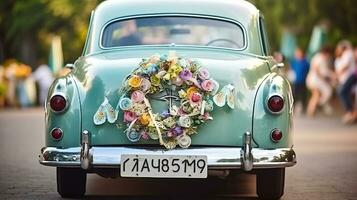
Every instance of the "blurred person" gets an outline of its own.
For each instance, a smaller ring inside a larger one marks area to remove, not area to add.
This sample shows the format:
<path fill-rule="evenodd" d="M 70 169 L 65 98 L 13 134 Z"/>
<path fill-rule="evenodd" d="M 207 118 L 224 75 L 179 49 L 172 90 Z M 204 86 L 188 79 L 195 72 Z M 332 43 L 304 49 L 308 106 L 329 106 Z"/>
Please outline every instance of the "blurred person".
<path fill-rule="evenodd" d="M 298 47 L 295 51 L 294 56 L 295 57 L 291 60 L 290 65 L 294 74 L 293 87 L 293 94 L 295 102 L 301 102 L 302 104 L 303 112 L 305 112 L 307 104 L 307 95 L 306 78 L 309 71 L 309 63 L 306 58 L 302 49 Z"/>
<path fill-rule="evenodd" d="M 41 106 L 44 106 L 45 105 L 45 101 L 47 97 L 48 90 L 54 80 L 54 78 L 50 69 L 48 65 L 44 64 L 40 64 L 34 72 L 33 71 L 32 78 L 38 83 L 39 87 L 39 102 Z"/>
<path fill-rule="evenodd" d="M 56 77 L 66 76 L 68 74 L 73 70 L 65 67 L 63 69 L 62 67 L 59 71 L 55 76 Z"/>
<path fill-rule="evenodd" d="M 275 60 L 279 63 L 283 63 L 285 59 L 283 54 L 280 52 L 274 52 L 273 56 Z"/>
<path fill-rule="evenodd" d="M 342 75 L 340 75 L 342 79 L 338 93 L 346 112 L 343 117 L 342 121 L 345 123 L 351 123 L 357 119 L 357 108 L 354 109 L 352 100 L 351 95 L 357 83 L 357 70 L 356 66 L 357 54 L 357 47 L 354 53 L 352 47 L 349 42 L 343 41 L 345 42 L 341 42 L 339 50 L 338 48 L 336 53 L 340 56 L 335 60 L 339 66 L 335 65 L 340 69 Z M 346 79 L 344 76 L 344 73 L 348 75 Z"/>
<path fill-rule="evenodd" d="M 330 58 L 330 52 L 328 47 L 323 47 L 319 52 L 312 57 L 310 66 L 310 70 L 307 77 L 306 82 L 308 88 L 311 92 L 311 96 L 308 103 L 307 114 L 310 116 L 314 116 L 316 112 L 317 106 L 323 106 L 325 114 L 332 114 L 332 109 L 329 103 L 329 101 L 332 95 L 333 91 L 332 83 L 335 78 L 333 71 L 329 68 Z"/>
<path fill-rule="evenodd" d="M 289 82 L 293 83 L 295 80 L 295 74 L 291 68 L 291 66 L 289 67 L 284 67 L 283 70 L 284 70 L 283 72 L 286 76 L 289 81 Z M 285 66 L 286 59 L 282 53 L 277 51 L 273 53 L 273 57 L 277 63 L 283 63 Z"/>
<path fill-rule="evenodd" d="M 342 103 L 345 109 L 345 113 L 342 119 L 343 123 L 349 123 L 353 122 L 355 118 L 353 110 L 353 105 L 352 100 L 350 95 L 354 85 L 356 84 L 357 79 L 355 74 L 356 72 L 356 63 L 352 46 L 349 41 L 344 40 L 339 42 L 336 48 L 335 70 L 337 78 L 339 83 L 338 88 L 338 93 Z"/>
<path fill-rule="evenodd" d="M 163 44 L 172 43 L 168 40 L 168 36 L 166 32 L 161 29 L 159 30 L 154 27 L 148 27 L 144 28 L 139 31 L 138 28 L 137 24 L 137 20 L 126 20 L 119 23 L 118 23 L 117 27 L 114 27 L 115 31 L 113 31 L 113 37 L 110 42 L 108 40 L 110 46 L 126 46 L 152 44 Z"/>
<path fill-rule="evenodd" d="M 21 107 L 28 107 L 34 105 L 36 97 L 35 84 L 34 80 L 30 77 L 32 71 L 31 67 L 27 65 L 22 63 L 18 63 L 16 69 L 15 68 L 16 86 L 16 97 L 18 102 Z"/>
<path fill-rule="evenodd" d="M 16 95 L 17 82 L 16 73 L 17 64 L 15 60 L 7 60 L 4 65 L 5 69 L 5 77 L 7 81 L 7 86 L 6 97 L 6 104 L 9 106 L 14 107 L 18 105 L 18 103 Z"/>
<path fill-rule="evenodd" d="M 354 120 L 356 123 L 357 119 L 357 83 L 354 84 L 354 89 L 352 89 L 354 93 L 354 113 L 353 111 L 354 115 Z M 357 77 L 357 48 L 356 46 L 354 50 L 355 64 L 355 71 L 354 76 Z"/>
<path fill-rule="evenodd" d="M 3 66 L 1 64 L 0 66 L 0 108 L 3 108 L 5 105 L 5 101 L 6 89 L 5 74 L 5 70 Z"/>
<path fill-rule="evenodd" d="M 113 45 L 124 46 L 138 45 L 142 44 L 142 40 L 140 35 L 137 31 L 137 25 L 135 20 L 128 20 L 122 22 L 122 29 L 121 27 L 122 33 L 120 39 L 114 42 L 117 43 Z"/>
<path fill-rule="evenodd" d="M 27 65 L 20 63 L 13 59 L 8 59 L 10 60 L 5 61 L 4 65 L 5 69 L 5 76 L 7 85 L 6 96 L 6 104 L 10 106 L 25 106 L 29 105 L 28 97 L 24 86 L 26 86 L 29 84 L 24 84 L 26 79 L 31 73 L 31 68 Z"/>

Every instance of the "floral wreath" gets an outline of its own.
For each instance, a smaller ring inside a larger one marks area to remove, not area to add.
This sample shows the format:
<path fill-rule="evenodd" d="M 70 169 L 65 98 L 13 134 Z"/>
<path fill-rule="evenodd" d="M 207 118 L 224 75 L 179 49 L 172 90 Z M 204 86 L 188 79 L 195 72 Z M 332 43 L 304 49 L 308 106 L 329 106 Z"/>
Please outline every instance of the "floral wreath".
<path fill-rule="evenodd" d="M 190 136 L 197 133 L 197 127 L 207 121 L 212 119 L 210 113 L 213 109 L 213 102 L 211 99 L 217 92 L 219 88 L 218 82 L 210 78 L 210 73 L 197 62 L 183 57 L 178 57 L 173 54 L 169 55 L 154 55 L 147 59 L 143 59 L 138 68 L 131 73 L 123 84 L 123 88 L 124 94 L 119 101 L 119 106 L 124 112 L 124 122 L 128 127 L 125 132 L 130 140 L 134 142 L 144 139 L 159 139 L 160 144 L 169 149 L 175 148 L 177 144 L 182 148 L 186 148 L 190 146 L 191 140 Z M 160 113 L 153 113 L 150 102 L 148 100 L 148 96 L 156 94 L 166 89 L 177 90 L 179 98 L 179 105 L 174 105 Z"/>
<path fill-rule="evenodd" d="M 104 123 L 107 117 L 108 123 L 114 123 L 117 118 L 119 107 L 123 112 L 124 122 L 127 127 L 125 131 L 128 139 L 132 142 L 137 142 L 141 139 L 146 140 L 159 140 L 160 144 L 164 146 L 168 149 L 173 149 L 178 145 L 182 148 L 186 148 L 190 146 L 191 142 L 190 136 L 197 133 L 198 126 L 209 120 L 213 119 L 210 114 L 213 110 L 214 102 L 219 108 L 227 104 L 230 108 L 234 109 L 234 88 L 231 84 L 225 85 L 219 93 L 219 83 L 211 78 L 209 72 L 196 61 L 183 57 L 177 57 L 173 52 L 168 55 L 154 55 L 149 58 L 142 60 L 139 65 L 125 80 L 120 91 L 122 95 L 115 111 L 106 98 L 94 116 L 94 123 L 97 125 Z M 153 113 L 149 98 L 167 89 L 171 91 L 178 91 L 178 105 L 170 105 L 168 110 L 158 113 Z"/>

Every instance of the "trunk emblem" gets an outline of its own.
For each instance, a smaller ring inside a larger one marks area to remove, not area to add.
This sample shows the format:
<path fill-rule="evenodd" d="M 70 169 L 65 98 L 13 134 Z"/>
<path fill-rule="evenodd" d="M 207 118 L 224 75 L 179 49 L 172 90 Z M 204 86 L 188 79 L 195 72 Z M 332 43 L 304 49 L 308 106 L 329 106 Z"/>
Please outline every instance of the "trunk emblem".
<path fill-rule="evenodd" d="M 151 95 L 150 98 L 161 101 L 165 101 L 167 102 L 169 106 L 169 110 L 172 110 L 173 105 L 175 101 L 180 101 L 180 99 L 178 95 L 177 91 L 170 88 L 166 88 L 163 92 L 161 92 L 156 95 Z"/>

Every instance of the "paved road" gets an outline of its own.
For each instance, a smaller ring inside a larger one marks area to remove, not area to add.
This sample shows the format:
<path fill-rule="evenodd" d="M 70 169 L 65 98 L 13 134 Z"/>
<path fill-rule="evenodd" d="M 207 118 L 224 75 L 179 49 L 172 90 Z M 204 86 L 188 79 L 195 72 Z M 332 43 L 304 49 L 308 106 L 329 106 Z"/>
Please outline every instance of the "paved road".
<path fill-rule="evenodd" d="M 357 199 L 357 125 L 349 126 L 343 126 L 337 118 L 330 118 L 324 117 L 316 119 L 306 119 L 298 116 L 295 120 L 295 146 L 298 156 L 298 165 L 292 168 L 287 169 L 284 200 L 307 199 Z M 55 175 L 55 169 L 39 165 L 37 159 L 38 152 L 44 141 L 44 117 L 40 108 L 18 111 L 14 110 L 0 111 L 0 199 L 60 199 L 56 192 Z M 233 198 L 244 199 L 256 199 L 255 192 L 255 180 L 253 175 L 246 175 L 239 177 L 239 183 L 235 187 L 237 194 L 230 196 L 212 196 L 226 190 L 230 193 L 232 186 L 227 189 L 226 185 L 220 180 L 213 179 L 208 181 L 178 182 L 157 180 L 157 181 L 142 182 L 113 179 L 105 179 L 95 175 L 89 175 L 87 187 L 87 199 L 117 199 L 124 196 L 124 199 L 183 199 L 176 196 L 168 196 L 168 194 L 204 195 L 210 199 L 229 199 Z"/>

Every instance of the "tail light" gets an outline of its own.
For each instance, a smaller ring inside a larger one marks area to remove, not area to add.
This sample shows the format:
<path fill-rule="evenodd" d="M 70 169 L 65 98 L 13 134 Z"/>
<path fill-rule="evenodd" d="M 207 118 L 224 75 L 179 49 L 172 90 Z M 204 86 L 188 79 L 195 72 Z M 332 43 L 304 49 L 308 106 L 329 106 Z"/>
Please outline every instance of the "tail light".
<path fill-rule="evenodd" d="M 65 110 L 67 106 L 67 101 L 65 97 L 62 95 L 58 94 L 53 96 L 50 98 L 50 105 L 51 109 L 55 112 L 61 112 Z"/>
<path fill-rule="evenodd" d="M 54 140 L 60 140 L 63 136 L 63 131 L 59 128 L 55 128 L 51 130 L 51 135 Z"/>
<path fill-rule="evenodd" d="M 274 142 L 278 142 L 282 139 L 283 135 L 281 130 L 277 129 L 273 129 L 271 132 L 271 140 Z"/>
<path fill-rule="evenodd" d="M 273 114 L 277 114 L 279 113 L 283 110 L 284 106 L 284 100 L 281 96 L 277 95 L 274 95 L 270 97 L 269 98 L 267 102 L 267 106 L 270 112 L 275 113 Z"/>

